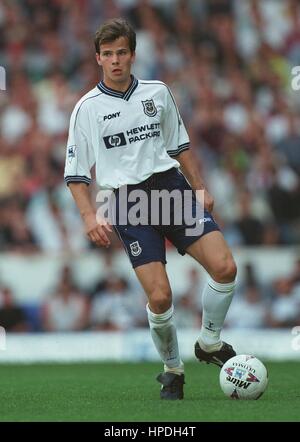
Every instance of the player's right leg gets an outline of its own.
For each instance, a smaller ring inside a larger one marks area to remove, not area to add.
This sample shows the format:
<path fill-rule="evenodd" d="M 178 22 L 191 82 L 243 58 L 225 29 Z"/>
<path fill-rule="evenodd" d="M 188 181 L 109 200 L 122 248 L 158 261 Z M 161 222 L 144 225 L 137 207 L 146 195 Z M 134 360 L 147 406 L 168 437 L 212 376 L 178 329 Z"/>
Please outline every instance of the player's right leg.
<path fill-rule="evenodd" d="M 135 268 L 135 272 L 145 291 L 148 298 L 147 311 L 151 334 L 155 346 L 164 364 L 164 372 L 159 375 L 156 379 L 162 384 L 161 393 L 161 398 L 170 400 L 183 399 L 184 369 L 179 353 L 176 329 L 173 320 L 173 315 L 172 294 L 164 263 L 158 261 L 148 263 Z"/>

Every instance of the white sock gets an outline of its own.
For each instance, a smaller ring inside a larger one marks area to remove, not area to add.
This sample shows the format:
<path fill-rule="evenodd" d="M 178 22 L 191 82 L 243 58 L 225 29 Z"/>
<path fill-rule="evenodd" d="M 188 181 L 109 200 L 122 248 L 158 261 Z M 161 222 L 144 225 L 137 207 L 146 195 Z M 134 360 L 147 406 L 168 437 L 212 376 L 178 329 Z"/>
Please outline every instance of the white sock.
<path fill-rule="evenodd" d="M 176 330 L 173 320 L 173 313 L 174 309 L 173 305 L 165 312 L 161 314 L 156 314 L 151 311 L 148 304 L 146 306 L 151 335 L 155 346 L 164 364 L 164 371 L 169 371 L 178 374 L 184 373 L 184 365 L 180 358 Z"/>
<path fill-rule="evenodd" d="M 202 299 L 203 312 L 202 319 L 202 326 L 199 339 L 198 340 L 203 350 L 207 350 L 214 351 L 220 349 L 222 345 L 222 342 L 220 338 L 220 334 L 225 320 L 226 315 L 232 300 L 235 286 L 235 281 L 228 283 L 219 283 L 210 278 L 209 279 L 206 286 L 204 289 Z"/>

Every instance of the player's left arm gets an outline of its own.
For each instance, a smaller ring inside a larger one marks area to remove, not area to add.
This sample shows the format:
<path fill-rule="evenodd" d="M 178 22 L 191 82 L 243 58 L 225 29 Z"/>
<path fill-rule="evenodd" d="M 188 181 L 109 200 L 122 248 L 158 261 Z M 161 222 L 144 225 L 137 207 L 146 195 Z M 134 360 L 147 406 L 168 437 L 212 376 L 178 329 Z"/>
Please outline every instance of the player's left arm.
<path fill-rule="evenodd" d="M 207 190 L 204 182 L 200 174 L 198 169 L 197 162 L 190 148 L 189 150 L 185 150 L 175 157 L 175 158 L 180 164 L 181 169 L 184 175 L 188 181 L 193 190 L 195 191 L 199 190 L 204 192 L 204 208 L 210 212 L 213 210 L 214 202 L 212 197 Z"/>
<path fill-rule="evenodd" d="M 189 138 L 180 114 L 174 97 L 170 89 L 167 87 L 162 89 L 165 93 L 165 105 L 162 124 L 163 135 L 169 156 L 175 159 L 179 162 L 183 173 L 194 191 L 204 191 L 204 206 L 207 211 L 212 211 L 214 202 L 213 199 L 206 189 L 203 181 L 200 175 L 194 156 L 189 148 Z M 203 203 L 203 194 L 201 193 L 197 195 L 200 202 Z"/>

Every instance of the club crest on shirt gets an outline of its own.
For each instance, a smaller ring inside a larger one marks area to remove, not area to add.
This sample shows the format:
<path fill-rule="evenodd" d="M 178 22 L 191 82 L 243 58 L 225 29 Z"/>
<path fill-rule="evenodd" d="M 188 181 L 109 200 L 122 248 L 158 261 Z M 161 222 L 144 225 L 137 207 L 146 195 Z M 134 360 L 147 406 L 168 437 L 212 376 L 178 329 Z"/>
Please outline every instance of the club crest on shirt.
<path fill-rule="evenodd" d="M 156 115 L 157 113 L 157 109 L 155 106 L 153 99 L 149 99 L 149 100 L 142 101 L 144 112 L 146 115 L 152 117 Z"/>
<path fill-rule="evenodd" d="M 131 254 L 134 256 L 138 256 L 142 252 L 142 248 L 140 246 L 138 241 L 134 241 L 136 242 L 130 243 Z"/>

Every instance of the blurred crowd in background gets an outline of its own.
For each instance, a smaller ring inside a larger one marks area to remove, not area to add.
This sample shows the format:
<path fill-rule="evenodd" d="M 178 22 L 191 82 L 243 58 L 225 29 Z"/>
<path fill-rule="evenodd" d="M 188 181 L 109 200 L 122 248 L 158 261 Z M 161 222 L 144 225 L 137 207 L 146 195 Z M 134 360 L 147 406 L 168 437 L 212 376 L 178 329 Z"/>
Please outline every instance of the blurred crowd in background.
<path fill-rule="evenodd" d="M 2 286 L 0 290 L 0 324 L 8 332 L 64 332 L 93 330 L 104 331 L 128 331 L 138 328 L 148 328 L 148 321 L 146 311 L 146 297 L 140 285 L 136 284 L 120 275 L 108 258 L 103 278 L 98 281 L 90 291 L 84 290 L 74 283 L 74 275 L 70 267 L 66 266 L 62 268 L 61 275 L 56 287 L 46 295 L 40 303 L 28 304 L 18 304 L 10 288 Z M 278 277 L 269 283 L 262 283 L 252 262 L 245 264 L 243 281 L 239 283 L 225 322 L 225 328 L 246 329 L 283 328 L 291 328 L 300 323 L 300 258 L 287 276 Z M 179 329 L 200 329 L 202 317 L 202 293 L 205 277 L 199 273 L 198 269 L 192 267 L 181 276 L 188 281 L 185 289 L 180 291 L 173 286 L 173 299 L 175 310 L 175 321 Z"/>
<path fill-rule="evenodd" d="M 230 246 L 285 245 L 300 245 L 300 92 L 291 88 L 291 68 L 300 65 L 300 0 L 67 0 L 2 0 L 0 4 L 0 65 L 6 68 L 7 91 L 0 91 L 0 250 L 25 254 L 55 252 L 79 253 L 92 248 L 84 233 L 79 214 L 63 181 L 66 142 L 70 114 L 78 99 L 97 84 L 102 77 L 94 55 L 93 34 L 105 19 L 122 16 L 131 22 L 137 33 L 137 58 L 133 72 L 138 78 L 163 80 L 171 87 L 191 139 L 191 145 L 206 183 L 215 200 L 215 216 Z M 126 281 L 116 278 L 109 279 L 87 299 L 74 287 L 67 270 L 63 275 L 52 303 L 43 306 L 41 327 L 46 330 L 59 329 L 66 319 L 50 317 L 64 299 L 72 299 L 71 328 L 105 327 L 146 325 L 145 314 L 134 313 L 127 315 L 119 308 L 122 319 L 105 325 L 113 301 L 118 312 L 120 300 L 129 289 Z M 298 280 L 293 276 L 275 282 L 267 294 L 251 277 L 244 288 L 244 294 L 237 312 L 252 310 L 257 326 L 281 324 L 280 313 L 266 316 L 264 304 L 278 297 L 278 311 L 284 311 L 289 300 L 291 318 L 296 311 L 293 302 L 299 302 Z M 193 296 L 188 293 L 182 297 L 177 310 L 189 311 L 195 324 L 199 325 L 201 308 L 193 309 Z M 12 295 L 8 288 L 2 288 L 2 307 L 10 304 Z M 241 314 L 232 311 L 232 324 L 243 320 Z M 112 249 L 123 249 L 115 237 Z M 194 276 L 190 275 L 193 293 Z M 102 292 L 100 299 L 95 294 Z M 26 328 L 26 321 L 20 323 Z"/>

